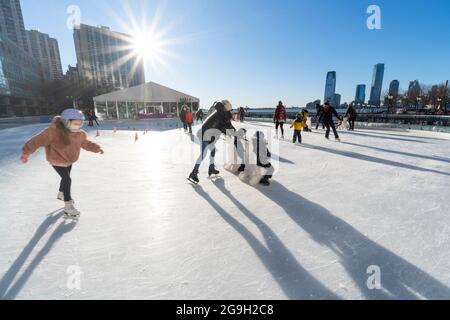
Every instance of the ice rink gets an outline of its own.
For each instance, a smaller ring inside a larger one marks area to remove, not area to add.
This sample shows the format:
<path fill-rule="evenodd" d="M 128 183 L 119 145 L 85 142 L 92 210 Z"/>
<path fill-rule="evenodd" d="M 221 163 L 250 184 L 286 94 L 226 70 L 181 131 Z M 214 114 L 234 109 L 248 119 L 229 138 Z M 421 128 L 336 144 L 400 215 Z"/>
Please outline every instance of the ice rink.
<path fill-rule="evenodd" d="M 361 130 L 341 133 L 342 143 L 324 140 L 323 131 L 303 134 L 304 146 L 295 146 L 287 141 L 280 141 L 273 152 L 279 160 L 279 168 L 270 187 L 251 187 L 220 167 L 220 154 L 226 149 L 222 140 L 218 146 L 218 167 L 222 178 L 211 182 L 206 175 L 208 162 L 202 165 L 199 186 L 191 186 L 186 179 L 200 150 L 183 131 L 172 129 L 136 133 L 123 126 L 115 133 L 110 130 L 88 132 L 91 139 L 103 146 L 105 156 L 84 152 L 72 172 L 72 193 L 82 217 L 77 224 L 62 220 L 62 203 L 56 200 L 59 178 L 45 160 L 44 149 L 33 156 L 26 166 L 19 162 L 22 144 L 30 137 L 43 129 L 45 124 L 0 130 L 0 299 L 450 299 L 450 135 L 430 132 L 406 131 Z M 266 128 L 271 124 L 252 123 L 241 125 L 249 129 Z M 374 274 L 378 276 L 380 288 L 371 287 Z M 289 130 L 285 138 L 292 138 Z"/>

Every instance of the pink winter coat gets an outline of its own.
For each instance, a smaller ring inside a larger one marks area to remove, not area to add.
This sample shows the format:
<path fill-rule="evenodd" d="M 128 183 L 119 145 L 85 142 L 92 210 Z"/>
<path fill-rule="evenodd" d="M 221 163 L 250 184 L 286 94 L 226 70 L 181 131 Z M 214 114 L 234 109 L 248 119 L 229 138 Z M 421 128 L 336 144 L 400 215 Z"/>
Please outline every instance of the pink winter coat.
<path fill-rule="evenodd" d="M 59 116 L 53 119 L 51 126 L 29 140 L 23 147 L 23 153 L 28 156 L 32 154 L 41 147 L 45 147 L 47 161 L 54 166 L 67 167 L 78 161 L 81 148 L 91 152 L 98 153 L 101 151 L 101 147 L 87 139 L 87 133 L 82 130 L 76 133 L 69 133 L 69 138 L 70 142 L 69 145 L 65 145 L 60 135 L 59 128 L 58 130 L 57 125 L 61 120 Z"/>

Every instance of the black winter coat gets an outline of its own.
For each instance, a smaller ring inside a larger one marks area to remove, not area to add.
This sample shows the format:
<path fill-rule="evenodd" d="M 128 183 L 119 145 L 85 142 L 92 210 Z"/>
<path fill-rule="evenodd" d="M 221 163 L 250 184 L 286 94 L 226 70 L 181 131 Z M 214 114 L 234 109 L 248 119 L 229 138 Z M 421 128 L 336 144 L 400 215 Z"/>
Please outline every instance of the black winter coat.
<path fill-rule="evenodd" d="M 215 105 L 215 110 L 205 121 L 201 129 L 198 133 L 200 140 L 205 141 L 211 143 L 215 142 L 219 137 L 215 134 L 214 134 L 213 130 L 222 134 L 226 134 L 227 130 L 231 130 L 236 131 L 231 122 L 232 118 L 232 113 L 226 110 L 225 106 L 220 102 Z M 209 133 L 208 130 L 212 130 Z"/>
<path fill-rule="evenodd" d="M 333 114 L 336 118 L 340 119 L 342 119 L 341 118 L 336 111 L 335 108 L 330 106 L 331 107 L 325 107 L 322 109 L 322 113 L 320 116 L 319 122 L 323 122 L 325 124 L 333 124 Z"/>

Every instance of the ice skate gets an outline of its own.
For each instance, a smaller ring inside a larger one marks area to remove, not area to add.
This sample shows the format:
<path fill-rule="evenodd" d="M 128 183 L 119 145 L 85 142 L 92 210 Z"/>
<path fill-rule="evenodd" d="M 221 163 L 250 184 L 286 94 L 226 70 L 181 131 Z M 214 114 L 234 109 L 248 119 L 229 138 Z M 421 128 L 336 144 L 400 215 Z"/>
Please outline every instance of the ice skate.
<path fill-rule="evenodd" d="M 220 174 L 220 172 L 216 169 L 214 165 L 211 165 L 209 168 L 208 174 L 210 178 L 216 176 Z"/>
<path fill-rule="evenodd" d="M 194 170 L 190 175 L 188 178 L 188 182 L 189 181 L 194 184 L 196 185 L 199 184 L 198 172 Z"/>
<path fill-rule="evenodd" d="M 259 183 L 264 186 L 270 186 L 270 182 L 267 177 L 263 177 L 260 181 Z"/>
<path fill-rule="evenodd" d="M 77 220 L 79 219 L 81 214 L 74 206 L 74 202 L 71 200 L 72 201 L 65 202 L 64 214 L 64 218 L 67 219 Z"/>

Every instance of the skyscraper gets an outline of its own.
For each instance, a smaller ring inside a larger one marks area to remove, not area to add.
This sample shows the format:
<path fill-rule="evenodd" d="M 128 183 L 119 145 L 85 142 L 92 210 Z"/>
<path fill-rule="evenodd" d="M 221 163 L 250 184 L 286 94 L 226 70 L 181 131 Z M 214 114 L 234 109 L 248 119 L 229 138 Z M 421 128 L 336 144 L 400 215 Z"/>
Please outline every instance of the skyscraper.
<path fill-rule="evenodd" d="M 420 84 L 418 80 L 413 80 L 415 81 L 410 81 L 409 87 L 408 91 L 409 95 L 414 95 L 419 96 L 421 92 L 421 88 Z"/>
<path fill-rule="evenodd" d="M 366 85 L 364 84 L 359 84 L 356 89 L 355 102 L 356 103 L 364 104 L 366 99 Z"/>
<path fill-rule="evenodd" d="M 68 69 L 65 75 L 66 80 L 71 81 L 69 82 L 78 83 L 79 81 L 79 79 L 78 66 L 74 67 L 70 65 L 69 64 Z"/>
<path fill-rule="evenodd" d="M 0 32 L 4 34 L 6 37 L 23 50 L 28 52 L 28 47 L 25 30 L 23 17 L 20 2 L 20 0 L 0 0 Z"/>
<path fill-rule="evenodd" d="M 372 83 L 369 105 L 380 106 L 381 104 L 381 97 L 384 74 L 385 66 L 384 64 L 376 64 L 374 68 L 373 80 Z"/>
<path fill-rule="evenodd" d="M 78 28 L 74 29 L 74 37 L 76 52 L 78 63 L 78 70 L 81 80 L 92 80 L 97 87 L 102 88 L 118 89 L 131 87 L 145 83 L 145 79 L 143 62 L 141 58 L 133 54 L 133 50 L 131 44 L 133 39 L 128 35 L 112 31 L 107 27 L 95 27 L 82 24 Z"/>
<path fill-rule="evenodd" d="M 58 43 L 56 39 L 50 38 L 48 34 L 45 34 L 35 30 L 26 31 L 28 46 L 31 54 L 40 61 L 42 69 L 42 75 L 44 81 L 52 81 L 57 80 L 62 78 L 63 74 L 60 55 Z"/>
<path fill-rule="evenodd" d="M 32 56 L 29 51 L 21 8 L 20 0 L 0 0 L 0 103 L 0 115 L 5 116 L 21 116 L 41 114 L 46 113 L 37 102 L 34 90 L 34 84 L 39 83 L 42 79 L 39 61 Z"/>
<path fill-rule="evenodd" d="M 332 106 L 335 107 L 339 107 L 341 103 L 341 95 L 336 93 L 334 96 L 333 100 L 332 101 Z"/>
<path fill-rule="evenodd" d="M 331 103 L 333 103 L 336 89 L 336 73 L 335 71 L 332 71 L 328 72 L 326 80 L 325 92 L 325 96 L 324 101 L 328 101 Z"/>
<path fill-rule="evenodd" d="M 398 80 L 395 80 L 391 81 L 389 89 L 389 95 L 396 96 L 398 96 L 399 92 L 399 87 L 400 85 Z"/>

